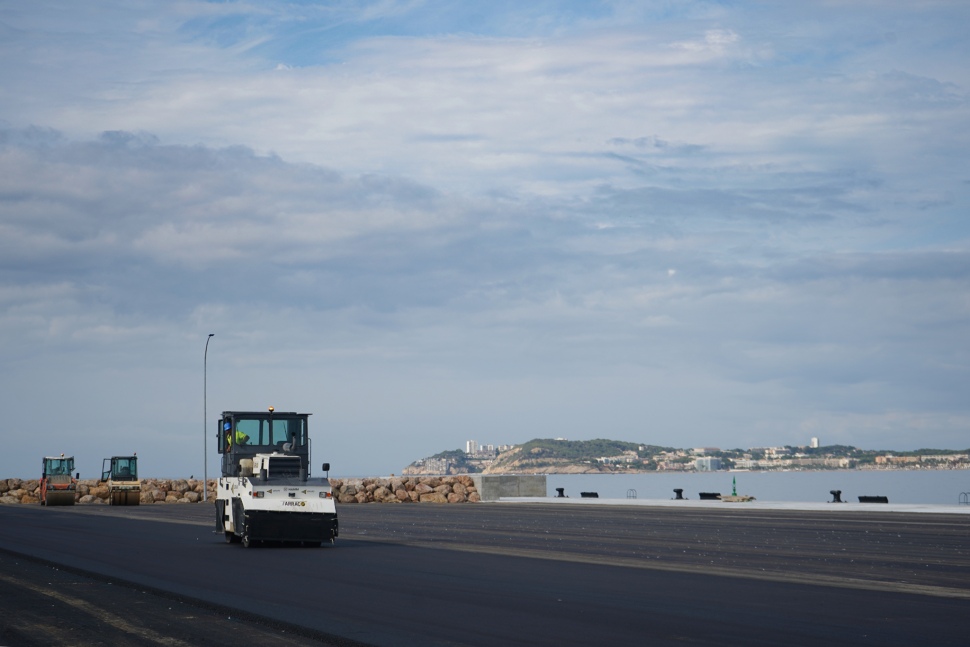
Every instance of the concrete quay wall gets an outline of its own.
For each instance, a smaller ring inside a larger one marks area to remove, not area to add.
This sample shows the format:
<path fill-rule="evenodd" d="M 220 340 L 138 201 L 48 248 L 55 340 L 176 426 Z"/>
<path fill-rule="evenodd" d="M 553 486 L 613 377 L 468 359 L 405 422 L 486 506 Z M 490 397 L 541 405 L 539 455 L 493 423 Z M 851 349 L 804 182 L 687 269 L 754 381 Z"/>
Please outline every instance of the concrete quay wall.
<path fill-rule="evenodd" d="M 503 498 L 536 497 L 546 497 L 547 485 L 545 475 L 488 475 L 476 474 L 471 476 L 480 494 L 483 501 L 498 501 Z"/>

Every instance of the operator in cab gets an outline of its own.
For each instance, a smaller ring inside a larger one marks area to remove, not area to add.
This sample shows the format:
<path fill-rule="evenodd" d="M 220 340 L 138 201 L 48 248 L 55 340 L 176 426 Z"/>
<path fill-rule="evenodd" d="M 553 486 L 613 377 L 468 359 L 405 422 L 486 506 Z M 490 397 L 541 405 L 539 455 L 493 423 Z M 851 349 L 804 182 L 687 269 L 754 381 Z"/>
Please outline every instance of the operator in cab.
<path fill-rule="evenodd" d="M 227 420 L 224 424 L 224 430 L 226 433 L 227 444 L 230 449 L 234 441 L 236 445 L 247 445 L 250 439 L 249 436 L 237 428 L 234 433 L 231 430 L 231 423 Z"/>

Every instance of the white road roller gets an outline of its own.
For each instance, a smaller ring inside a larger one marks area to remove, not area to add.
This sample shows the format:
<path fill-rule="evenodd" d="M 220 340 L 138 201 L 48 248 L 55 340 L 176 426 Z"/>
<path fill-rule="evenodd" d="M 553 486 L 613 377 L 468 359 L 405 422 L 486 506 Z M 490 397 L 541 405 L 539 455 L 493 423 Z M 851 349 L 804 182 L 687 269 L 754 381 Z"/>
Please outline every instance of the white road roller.
<path fill-rule="evenodd" d="M 317 546 L 326 541 L 333 542 L 338 535 L 338 522 L 332 489 L 328 478 L 310 478 L 309 473 L 309 453 L 308 419 L 311 414 L 275 411 L 272 406 L 265 412 L 224 411 L 219 421 L 218 445 L 222 458 L 222 475 L 219 481 L 216 502 L 216 527 L 218 532 L 223 532 L 227 543 L 241 542 L 246 548 L 260 542 L 281 542 Z M 323 463 L 322 470 L 329 473 L 329 463 Z"/>

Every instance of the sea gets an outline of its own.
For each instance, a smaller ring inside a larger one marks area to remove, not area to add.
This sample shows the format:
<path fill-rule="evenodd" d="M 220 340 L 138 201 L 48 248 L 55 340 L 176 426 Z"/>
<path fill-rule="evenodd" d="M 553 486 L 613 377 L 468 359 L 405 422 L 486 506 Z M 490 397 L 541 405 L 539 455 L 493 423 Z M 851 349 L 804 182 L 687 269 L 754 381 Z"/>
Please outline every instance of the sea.
<path fill-rule="evenodd" d="M 675 499 L 674 489 L 683 489 L 683 498 L 698 499 L 700 491 L 727 494 L 750 495 L 761 501 L 796 502 L 824 502 L 833 500 L 832 490 L 840 490 L 843 502 L 858 502 L 858 496 L 886 496 L 891 503 L 934 504 L 953 505 L 970 501 L 970 469 L 956 470 L 854 470 L 753 472 L 741 471 L 617 474 L 547 474 L 547 496 L 557 496 L 556 488 L 563 488 L 565 496 L 580 498 L 582 492 L 596 492 L 600 498 Z"/>

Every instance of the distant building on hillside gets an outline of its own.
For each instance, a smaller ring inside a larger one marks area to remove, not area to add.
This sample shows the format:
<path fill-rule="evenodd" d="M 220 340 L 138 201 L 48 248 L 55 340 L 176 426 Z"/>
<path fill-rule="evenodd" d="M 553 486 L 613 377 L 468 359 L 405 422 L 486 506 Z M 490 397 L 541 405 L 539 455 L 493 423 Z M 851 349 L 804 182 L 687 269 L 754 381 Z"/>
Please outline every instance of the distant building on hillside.
<path fill-rule="evenodd" d="M 810 441 L 810 447 L 814 449 L 820 448 L 819 447 L 819 439 L 816 437 L 812 437 Z"/>
<path fill-rule="evenodd" d="M 471 455 L 477 454 L 479 450 L 478 443 L 474 440 L 466 440 L 466 448 L 465 453 Z"/>
<path fill-rule="evenodd" d="M 717 471 L 721 469 L 721 459 L 714 457 L 702 457 L 695 459 L 694 463 L 695 469 L 699 472 L 704 472 Z"/>

